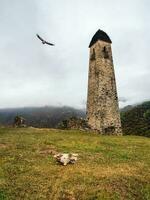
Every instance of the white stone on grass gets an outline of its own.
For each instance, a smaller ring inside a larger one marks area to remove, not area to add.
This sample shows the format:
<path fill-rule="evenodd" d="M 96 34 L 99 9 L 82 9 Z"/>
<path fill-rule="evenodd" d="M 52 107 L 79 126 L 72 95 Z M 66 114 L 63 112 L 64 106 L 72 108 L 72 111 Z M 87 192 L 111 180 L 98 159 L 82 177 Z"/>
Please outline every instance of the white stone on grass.
<path fill-rule="evenodd" d="M 56 160 L 65 166 L 70 163 L 74 164 L 77 160 L 78 154 L 72 153 L 68 154 L 70 153 L 60 153 L 55 155 L 54 154 L 54 158 L 56 158 Z"/>

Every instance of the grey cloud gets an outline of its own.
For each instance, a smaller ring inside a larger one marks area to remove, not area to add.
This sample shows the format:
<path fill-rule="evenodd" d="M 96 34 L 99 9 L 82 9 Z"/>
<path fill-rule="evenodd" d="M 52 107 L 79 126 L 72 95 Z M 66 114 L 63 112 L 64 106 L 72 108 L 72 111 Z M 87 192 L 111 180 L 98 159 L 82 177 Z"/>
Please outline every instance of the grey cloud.
<path fill-rule="evenodd" d="M 0 103 L 0 107 L 4 107 L 58 105 L 66 105 L 78 107 L 86 107 L 83 98 L 86 103 L 87 91 L 89 52 L 88 47 L 90 41 L 95 32 L 100 28 L 107 32 L 113 41 L 112 45 L 114 61 L 118 92 L 118 96 L 125 97 L 128 101 L 121 101 L 120 106 L 145 100 L 150 98 L 149 89 L 150 84 L 149 79 L 150 68 L 149 67 L 149 36 L 150 32 L 149 23 L 149 9 L 150 3 L 148 0 L 124 1 L 117 0 L 114 2 L 98 0 L 90 1 L 84 0 L 80 1 L 66 0 L 42 0 L 23 1 L 17 0 L 0 0 L 0 13 L 1 35 L 0 56 L 1 54 L 0 65 L 1 72 L 0 75 L 0 88 L 1 94 Z M 36 33 L 38 33 L 48 40 L 55 43 L 55 47 L 44 46 L 36 39 Z"/>
<path fill-rule="evenodd" d="M 119 97 L 119 102 L 120 102 L 124 103 L 128 101 L 125 97 Z"/>

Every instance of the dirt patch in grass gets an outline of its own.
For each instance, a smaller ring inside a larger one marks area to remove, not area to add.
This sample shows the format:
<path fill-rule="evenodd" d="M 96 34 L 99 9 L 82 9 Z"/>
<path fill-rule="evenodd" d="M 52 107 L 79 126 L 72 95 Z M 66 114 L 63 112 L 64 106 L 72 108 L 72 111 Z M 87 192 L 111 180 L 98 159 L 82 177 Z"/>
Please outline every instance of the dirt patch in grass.
<path fill-rule="evenodd" d="M 58 150 L 57 152 L 56 148 L 52 147 L 46 147 L 41 149 L 37 152 L 40 154 L 45 156 L 46 155 L 54 155 L 58 154 Z"/>
<path fill-rule="evenodd" d="M 7 148 L 9 147 L 9 145 L 1 143 L 0 144 L 0 149 Z"/>
<path fill-rule="evenodd" d="M 46 150 L 42 150 L 38 152 L 42 155 L 54 155 L 58 153 L 57 151 L 49 149 L 44 149 Z"/>

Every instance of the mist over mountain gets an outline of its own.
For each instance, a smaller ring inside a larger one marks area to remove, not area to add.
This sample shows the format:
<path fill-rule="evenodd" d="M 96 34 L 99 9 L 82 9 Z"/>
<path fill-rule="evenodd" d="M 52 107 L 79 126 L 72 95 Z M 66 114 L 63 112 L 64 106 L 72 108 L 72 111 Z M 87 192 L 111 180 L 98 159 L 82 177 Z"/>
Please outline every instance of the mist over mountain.
<path fill-rule="evenodd" d="M 42 128 L 57 128 L 58 124 L 64 120 L 71 118 L 71 117 L 84 118 L 86 117 L 86 110 L 84 109 L 78 109 L 71 107 L 66 106 L 60 107 L 47 106 L 43 107 L 34 107 L 16 108 L 0 109 L 0 125 L 12 125 L 14 120 L 14 117 L 17 115 L 24 117 L 26 120 L 26 124 L 29 126 L 37 127 Z M 150 137 L 150 101 L 149 101 L 136 105 L 129 105 L 121 109 L 120 108 L 122 126 L 123 132 L 126 135 L 139 135 L 146 136 Z"/>
<path fill-rule="evenodd" d="M 28 126 L 52 128 L 56 128 L 59 123 L 63 120 L 67 119 L 71 117 L 79 117 L 85 118 L 85 114 L 86 114 L 85 110 L 81 110 L 66 106 L 60 107 L 46 106 L 44 107 L 34 107 L 16 108 L 0 109 L 0 124 L 3 125 L 12 125 L 14 120 L 15 116 L 19 115 L 26 119 L 26 123 Z"/>

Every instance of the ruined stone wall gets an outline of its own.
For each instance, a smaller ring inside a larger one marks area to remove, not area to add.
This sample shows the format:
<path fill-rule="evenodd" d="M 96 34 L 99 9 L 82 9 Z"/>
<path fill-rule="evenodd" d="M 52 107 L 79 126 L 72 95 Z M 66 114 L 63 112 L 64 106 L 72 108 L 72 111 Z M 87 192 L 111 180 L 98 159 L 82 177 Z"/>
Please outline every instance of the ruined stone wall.
<path fill-rule="evenodd" d="M 87 112 L 87 117 L 88 123 L 91 128 L 99 131 L 103 134 L 121 134 L 121 126 L 117 95 L 116 86 L 115 76 L 114 71 L 112 55 L 111 44 L 103 41 L 98 40 L 95 44 L 91 46 L 90 51 L 89 70 L 88 89 Z"/>

